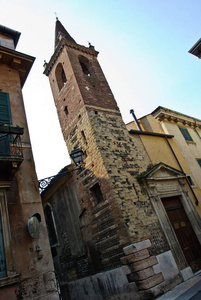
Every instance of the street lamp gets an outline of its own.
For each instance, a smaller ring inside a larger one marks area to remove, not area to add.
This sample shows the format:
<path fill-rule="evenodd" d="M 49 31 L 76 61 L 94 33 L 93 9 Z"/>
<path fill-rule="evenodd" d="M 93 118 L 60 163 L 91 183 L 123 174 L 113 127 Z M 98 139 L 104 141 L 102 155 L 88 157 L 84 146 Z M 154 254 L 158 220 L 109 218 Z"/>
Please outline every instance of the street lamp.
<path fill-rule="evenodd" d="M 59 172 L 58 174 L 48 177 L 42 179 L 38 181 L 38 184 L 40 192 L 41 194 L 51 183 L 56 182 L 54 181 L 60 178 L 60 177 L 68 175 L 69 173 L 76 170 L 81 169 L 81 165 L 83 162 L 84 158 L 84 154 L 82 150 L 78 149 L 75 148 L 71 153 L 70 156 L 72 159 L 76 167 L 76 168 L 62 172 Z"/>
<path fill-rule="evenodd" d="M 84 158 L 84 154 L 82 150 L 78 149 L 75 148 L 71 153 L 70 156 L 74 162 L 76 166 L 81 165 L 79 164 L 83 163 Z"/>

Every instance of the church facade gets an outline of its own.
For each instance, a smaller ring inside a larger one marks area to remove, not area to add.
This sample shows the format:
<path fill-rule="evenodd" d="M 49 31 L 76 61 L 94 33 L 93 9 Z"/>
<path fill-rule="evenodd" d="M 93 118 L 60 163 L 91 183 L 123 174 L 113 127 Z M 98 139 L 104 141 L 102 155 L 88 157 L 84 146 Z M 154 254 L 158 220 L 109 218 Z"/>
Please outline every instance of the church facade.
<path fill-rule="evenodd" d="M 63 295 L 77 299 L 87 299 L 95 297 L 102 299 L 106 297 L 128 297 L 128 299 L 149 299 L 166 291 L 178 283 L 191 277 L 193 273 L 201 268 L 200 230 L 201 226 L 199 214 L 196 209 L 196 199 L 187 181 L 185 172 L 180 169 L 178 164 L 169 145 L 173 136 L 167 133 L 151 133 L 127 129 L 113 95 L 97 59 L 98 53 L 91 44 L 88 48 L 76 43 L 63 26 L 57 19 L 55 37 L 55 51 L 49 62 L 45 64 L 44 74 L 49 77 L 50 84 L 64 138 L 69 152 L 76 148 L 82 149 L 85 158 L 83 169 L 71 173 L 69 177 L 52 184 L 42 194 L 42 199 L 45 211 L 51 241 L 53 231 L 55 238 L 51 243 L 57 275 Z M 155 146 L 163 145 L 165 152 L 169 153 L 169 160 L 164 161 L 161 156 L 153 162 L 142 140 L 142 135 L 148 142 L 149 138 Z M 193 245 L 187 252 L 182 237 L 185 231 L 194 236 Z"/>

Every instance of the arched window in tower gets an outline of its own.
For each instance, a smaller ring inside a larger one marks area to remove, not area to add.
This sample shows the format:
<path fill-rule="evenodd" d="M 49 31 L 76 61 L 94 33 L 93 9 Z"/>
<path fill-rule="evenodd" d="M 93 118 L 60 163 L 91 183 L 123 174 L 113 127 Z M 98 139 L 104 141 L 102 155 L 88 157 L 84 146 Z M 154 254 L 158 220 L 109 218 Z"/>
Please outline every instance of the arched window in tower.
<path fill-rule="evenodd" d="M 58 238 L 56 228 L 55 222 L 53 214 L 52 208 L 49 203 L 47 203 L 44 209 L 45 218 L 48 231 L 49 240 L 50 242 L 50 246 L 56 246 L 54 245 L 58 244 Z"/>
<path fill-rule="evenodd" d="M 83 73 L 88 76 L 91 76 L 90 68 L 90 64 L 87 58 L 83 56 L 79 56 L 79 60 Z"/>
<path fill-rule="evenodd" d="M 56 68 L 55 73 L 56 78 L 59 90 L 61 90 L 64 85 L 64 83 L 65 85 L 67 81 L 65 73 L 63 67 L 61 63 L 59 63 Z"/>

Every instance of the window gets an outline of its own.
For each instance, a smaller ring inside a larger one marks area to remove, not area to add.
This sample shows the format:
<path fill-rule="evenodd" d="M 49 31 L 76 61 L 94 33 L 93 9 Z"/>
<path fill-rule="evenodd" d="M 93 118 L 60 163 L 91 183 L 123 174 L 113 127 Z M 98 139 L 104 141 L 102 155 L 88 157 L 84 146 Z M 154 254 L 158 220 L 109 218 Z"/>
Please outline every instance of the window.
<path fill-rule="evenodd" d="M 56 68 L 55 73 L 56 78 L 59 90 L 61 90 L 63 88 L 64 84 L 66 84 L 67 81 L 65 73 L 63 67 L 61 63 L 59 63 Z"/>
<path fill-rule="evenodd" d="M 197 161 L 201 168 L 201 158 L 199 159 L 197 159 Z"/>
<path fill-rule="evenodd" d="M 84 63 L 80 62 L 80 64 L 82 68 L 84 74 L 90 76 L 91 75 L 87 67 Z"/>
<path fill-rule="evenodd" d="M 90 189 L 91 191 L 95 197 L 97 201 L 97 203 L 99 203 L 103 201 L 104 200 L 100 187 L 99 183 L 97 183 L 92 187 Z"/>
<path fill-rule="evenodd" d="M 0 125 L 5 125 L 5 124 L 9 126 L 12 124 L 12 120 L 10 104 L 9 94 L 4 92 L 0 92 Z M 0 156 L 10 156 L 10 139 L 12 139 L 12 136 L 4 133 L 1 133 L 0 136 Z"/>
<path fill-rule="evenodd" d="M 181 127 L 179 127 L 179 128 L 185 139 L 187 141 L 193 142 L 193 140 L 188 131 L 187 128 Z"/>
<path fill-rule="evenodd" d="M 3 125 L 5 124 L 10 125 L 12 124 L 12 120 L 10 104 L 9 94 L 4 92 L 0 92 L 0 124 Z"/>
<path fill-rule="evenodd" d="M 58 244 L 58 241 L 56 229 L 54 218 L 52 210 L 52 206 L 51 208 L 50 204 L 46 204 L 45 208 L 44 209 L 45 218 L 48 231 L 49 240 L 50 242 L 50 246 L 55 246 L 53 245 Z"/>
<path fill-rule="evenodd" d="M 84 131 L 81 131 L 82 136 L 85 144 L 87 144 L 87 141 Z"/>
<path fill-rule="evenodd" d="M 1 181 L 0 184 L 0 278 L 5 278 L 4 285 L 9 284 L 10 277 L 7 273 L 7 269 L 14 279 L 18 281 L 17 275 L 15 271 L 15 266 L 13 257 L 12 248 L 10 228 L 9 218 L 8 214 L 7 201 L 6 192 L 6 188 L 2 187 L 1 186 Z M 14 274 L 15 276 L 14 278 L 13 276 Z"/>
<path fill-rule="evenodd" d="M 79 60 L 83 73 L 88 76 L 91 76 L 90 68 L 90 64 L 87 58 L 83 56 L 79 56 Z"/>
<path fill-rule="evenodd" d="M 65 114 L 68 115 L 68 107 L 66 106 L 65 105 L 64 110 Z"/>
<path fill-rule="evenodd" d="M 192 175 L 186 175 L 188 181 L 191 186 L 195 186 L 195 184 L 191 176 Z"/>

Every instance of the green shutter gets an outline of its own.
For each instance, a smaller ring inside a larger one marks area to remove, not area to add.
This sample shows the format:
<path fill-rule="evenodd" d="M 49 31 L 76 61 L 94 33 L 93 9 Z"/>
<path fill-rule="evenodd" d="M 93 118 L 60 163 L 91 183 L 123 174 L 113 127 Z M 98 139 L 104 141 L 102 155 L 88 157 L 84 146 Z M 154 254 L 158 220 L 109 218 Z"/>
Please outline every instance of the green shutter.
<path fill-rule="evenodd" d="M 193 141 L 193 140 L 188 131 L 187 128 L 181 127 L 179 127 L 179 128 L 183 135 L 187 142 L 188 141 Z"/>
<path fill-rule="evenodd" d="M 9 94 L 4 92 L 0 92 L 0 123 L 11 125 L 12 124 L 12 120 L 10 104 Z"/>
<path fill-rule="evenodd" d="M 201 159 L 197 159 L 198 163 L 200 166 L 201 168 Z"/>

